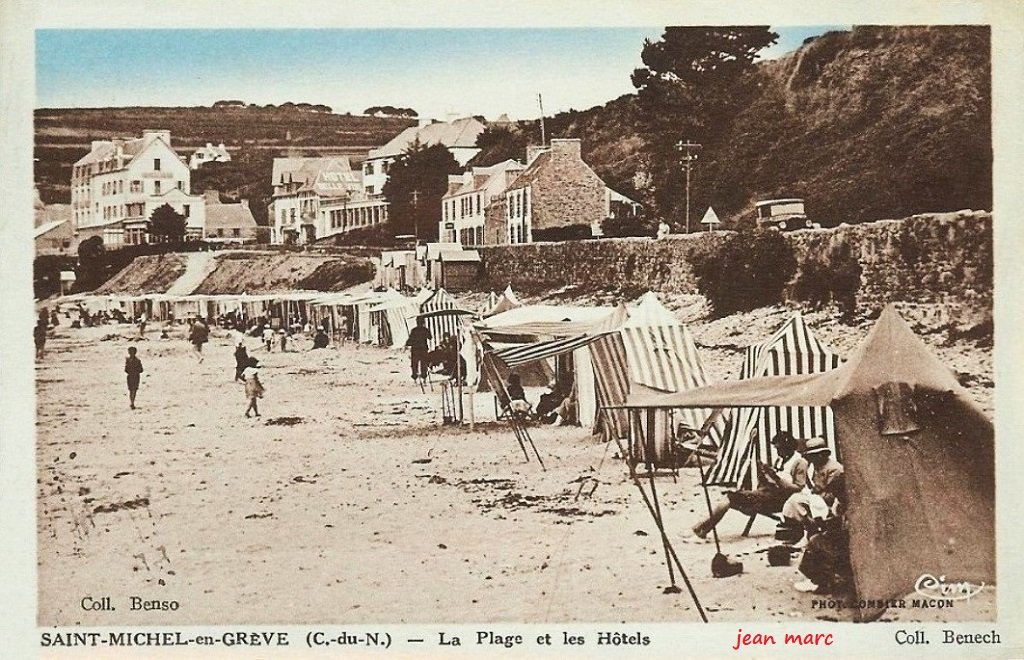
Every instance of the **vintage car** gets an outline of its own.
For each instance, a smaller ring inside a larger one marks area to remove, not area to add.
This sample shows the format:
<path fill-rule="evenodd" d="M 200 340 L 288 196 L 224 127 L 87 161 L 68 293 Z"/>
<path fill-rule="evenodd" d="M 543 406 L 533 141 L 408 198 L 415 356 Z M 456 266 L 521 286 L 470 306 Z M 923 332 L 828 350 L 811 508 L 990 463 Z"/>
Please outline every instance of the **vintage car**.
<path fill-rule="evenodd" d="M 755 204 L 756 221 L 759 228 L 774 228 L 782 231 L 820 227 L 820 225 L 812 222 L 807 216 L 805 212 L 804 200 L 799 198 L 786 198 L 760 201 Z"/>

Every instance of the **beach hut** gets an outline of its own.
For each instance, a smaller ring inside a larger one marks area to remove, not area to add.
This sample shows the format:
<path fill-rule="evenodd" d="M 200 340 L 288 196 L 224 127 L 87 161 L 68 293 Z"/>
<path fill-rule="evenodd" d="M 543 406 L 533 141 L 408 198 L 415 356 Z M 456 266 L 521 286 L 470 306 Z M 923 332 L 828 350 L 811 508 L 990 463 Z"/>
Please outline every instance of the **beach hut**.
<path fill-rule="evenodd" d="M 771 465 L 775 457 L 770 440 L 780 431 L 788 431 L 799 441 L 822 436 L 837 456 L 834 438 L 834 415 L 828 407 L 794 407 L 766 406 L 762 407 L 734 409 L 728 412 L 729 430 L 723 439 L 717 463 L 708 475 L 708 483 L 731 486 L 758 487 L 758 473 L 755 467 L 758 461 Z M 746 348 L 739 378 L 746 379 L 762 377 L 819 373 L 839 367 L 840 358 L 819 341 L 807 325 L 803 316 L 798 311 L 789 319 L 765 342 Z"/>
<path fill-rule="evenodd" d="M 889 304 L 857 350 L 839 367 L 818 373 L 734 380 L 673 394 L 642 394 L 628 398 L 627 409 L 651 409 L 781 407 L 830 407 L 834 414 L 836 448 L 843 454 L 850 558 L 856 601 L 865 605 L 853 611 L 861 621 L 880 617 L 887 603 L 913 592 L 923 574 L 948 577 L 957 583 L 988 584 L 995 582 L 995 471 L 994 426 L 948 368 L 940 361 Z"/>
<path fill-rule="evenodd" d="M 417 306 L 414 299 L 404 296 L 394 289 L 389 289 L 378 296 L 378 302 L 369 309 L 372 319 L 372 325 L 378 329 L 378 344 L 382 346 L 389 346 L 404 347 L 409 335 L 409 331 L 417 313 Z"/>

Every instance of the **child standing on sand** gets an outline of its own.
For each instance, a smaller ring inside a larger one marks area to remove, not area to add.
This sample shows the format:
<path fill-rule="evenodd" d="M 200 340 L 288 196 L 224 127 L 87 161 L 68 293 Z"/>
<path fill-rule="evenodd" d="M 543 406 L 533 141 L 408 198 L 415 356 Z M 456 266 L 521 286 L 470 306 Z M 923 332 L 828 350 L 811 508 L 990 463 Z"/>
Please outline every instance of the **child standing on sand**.
<path fill-rule="evenodd" d="M 130 400 L 130 408 L 135 410 L 135 401 L 140 382 L 140 377 L 143 372 L 143 367 L 141 362 L 137 355 L 137 347 L 128 347 L 128 357 L 126 358 L 124 370 L 127 375 L 127 384 Z"/>
<path fill-rule="evenodd" d="M 263 396 L 265 390 L 259 378 L 258 361 L 254 358 L 250 358 L 249 365 L 243 370 L 243 377 L 245 384 L 245 392 L 249 403 L 245 411 L 245 417 L 250 417 L 250 410 L 254 412 L 256 417 L 260 417 L 257 400 Z"/>

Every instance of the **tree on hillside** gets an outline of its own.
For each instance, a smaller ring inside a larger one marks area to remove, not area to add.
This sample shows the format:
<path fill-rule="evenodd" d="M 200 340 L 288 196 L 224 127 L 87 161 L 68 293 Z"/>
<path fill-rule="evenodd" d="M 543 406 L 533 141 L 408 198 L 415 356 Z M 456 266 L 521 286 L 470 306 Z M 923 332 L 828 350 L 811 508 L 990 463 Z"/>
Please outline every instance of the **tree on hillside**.
<path fill-rule="evenodd" d="M 438 236 L 438 224 L 441 218 L 441 199 L 447 191 L 448 174 L 458 174 L 462 169 L 447 148 L 440 144 L 424 147 L 417 142 L 410 146 L 404 155 L 390 166 L 387 180 L 383 189 L 383 195 L 390 204 L 389 217 L 395 235 L 415 234 L 422 240 L 436 240 Z"/>
<path fill-rule="evenodd" d="M 178 212 L 167 203 L 154 210 L 150 218 L 150 234 L 156 238 L 158 242 L 181 242 L 184 238 L 186 231 L 186 217 Z"/>
<path fill-rule="evenodd" d="M 74 287 L 76 291 L 92 290 L 98 286 L 105 280 L 106 268 L 106 251 L 102 238 L 98 236 L 91 236 L 80 243 L 78 247 L 78 266 L 76 270 L 76 281 Z"/>
<path fill-rule="evenodd" d="M 487 167 L 511 159 L 522 161 L 525 157 L 526 148 L 530 144 L 529 135 L 524 131 L 518 128 L 495 127 L 489 126 L 477 136 L 476 145 L 481 151 L 473 158 L 472 166 Z"/>
<path fill-rule="evenodd" d="M 724 142 L 734 119 L 754 89 L 749 83 L 755 68 L 754 59 L 758 52 L 774 43 L 779 36 L 764 25 L 745 27 L 667 27 L 659 41 L 646 40 L 640 57 L 645 67 L 634 70 L 632 81 L 637 90 L 641 117 L 640 132 L 648 148 L 653 200 L 660 216 L 678 218 L 685 203 L 681 154 L 677 149 L 677 142 L 688 140 L 703 144 L 705 154 Z"/>

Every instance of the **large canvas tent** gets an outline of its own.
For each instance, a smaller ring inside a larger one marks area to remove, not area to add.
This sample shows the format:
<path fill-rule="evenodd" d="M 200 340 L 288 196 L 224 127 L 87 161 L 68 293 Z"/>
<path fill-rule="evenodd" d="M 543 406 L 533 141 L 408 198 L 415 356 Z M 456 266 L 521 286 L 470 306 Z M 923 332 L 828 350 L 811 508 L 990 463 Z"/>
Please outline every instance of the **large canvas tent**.
<path fill-rule="evenodd" d="M 947 368 L 937 359 L 890 305 L 885 309 L 863 343 L 844 365 L 824 373 L 739 380 L 668 395 L 639 395 L 628 399 L 628 408 L 745 407 L 755 405 L 786 406 L 830 406 L 835 414 L 836 442 L 843 453 L 846 481 L 847 517 L 850 529 L 850 556 L 857 599 L 879 602 L 908 595 L 922 574 L 943 575 L 947 580 L 992 584 L 995 579 L 994 427 Z M 877 617 L 884 609 L 868 608 L 856 610 L 862 620 Z"/>
<path fill-rule="evenodd" d="M 439 288 L 419 304 L 419 315 L 424 321 L 425 326 L 430 330 L 432 339 L 430 344 L 431 348 L 437 346 L 446 335 L 457 336 L 461 322 L 460 318 L 468 313 L 464 310 L 459 309 L 452 298 L 443 288 Z"/>
<path fill-rule="evenodd" d="M 754 467 L 758 461 L 771 465 L 774 458 L 774 449 L 769 440 L 779 431 L 788 430 L 796 439 L 824 438 L 835 455 L 839 456 L 834 441 L 834 420 L 832 410 L 827 407 L 787 407 L 742 408 L 731 411 L 729 429 L 723 440 L 717 463 L 708 475 L 708 484 L 758 487 L 758 473 Z M 840 362 L 840 358 L 823 345 L 813 334 L 801 314 L 797 312 L 763 343 L 747 347 L 739 379 L 817 373 L 836 368 Z"/>
<path fill-rule="evenodd" d="M 417 305 L 413 299 L 402 295 L 393 289 L 389 289 L 380 295 L 376 304 L 370 307 L 371 323 L 378 331 L 377 343 L 381 346 L 387 346 L 404 347 L 409 335 L 410 326 L 417 313 Z"/>

